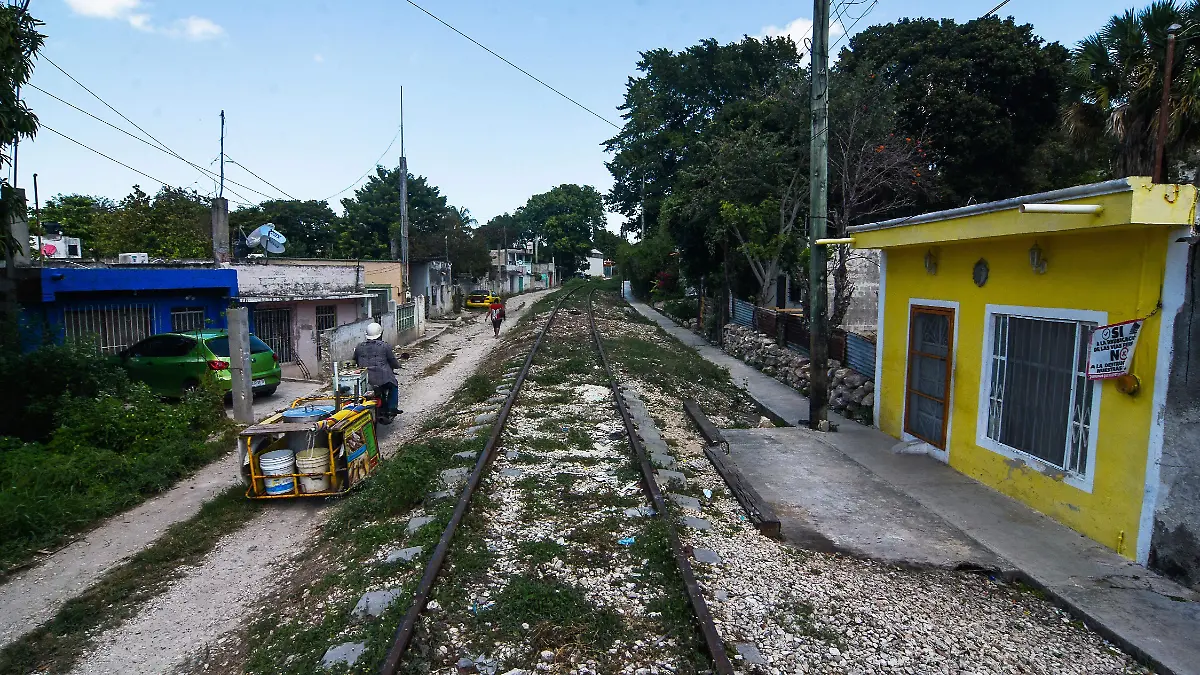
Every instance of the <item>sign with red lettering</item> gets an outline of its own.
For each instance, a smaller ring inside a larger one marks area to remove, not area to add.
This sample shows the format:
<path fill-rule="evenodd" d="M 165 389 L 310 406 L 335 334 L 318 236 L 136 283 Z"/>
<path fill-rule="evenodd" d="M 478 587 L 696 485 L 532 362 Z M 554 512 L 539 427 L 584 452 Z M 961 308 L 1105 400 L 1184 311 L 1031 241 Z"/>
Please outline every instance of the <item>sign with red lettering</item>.
<path fill-rule="evenodd" d="M 1136 319 L 1120 323 L 1095 328 L 1090 337 L 1088 349 L 1087 376 L 1089 380 L 1111 379 L 1129 373 L 1130 364 L 1144 320 Z"/>

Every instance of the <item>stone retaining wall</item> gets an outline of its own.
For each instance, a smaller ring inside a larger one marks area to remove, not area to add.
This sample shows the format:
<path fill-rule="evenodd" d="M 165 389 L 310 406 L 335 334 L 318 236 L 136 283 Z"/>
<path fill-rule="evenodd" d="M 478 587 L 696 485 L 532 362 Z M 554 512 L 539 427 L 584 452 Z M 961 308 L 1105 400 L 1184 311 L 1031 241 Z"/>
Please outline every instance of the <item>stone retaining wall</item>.
<path fill-rule="evenodd" d="M 807 396 L 809 383 L 810 360 L 802 354 L 777 344 L 773 338 L 757 332 L 750 328 L 734 324 L 724 326 L 724 351 Z M 873 421 L 874 387 L 873 380 L 831 359 L 829 363 L 830 393 L 830 408 L 844 416 L 868 424 Z"/>

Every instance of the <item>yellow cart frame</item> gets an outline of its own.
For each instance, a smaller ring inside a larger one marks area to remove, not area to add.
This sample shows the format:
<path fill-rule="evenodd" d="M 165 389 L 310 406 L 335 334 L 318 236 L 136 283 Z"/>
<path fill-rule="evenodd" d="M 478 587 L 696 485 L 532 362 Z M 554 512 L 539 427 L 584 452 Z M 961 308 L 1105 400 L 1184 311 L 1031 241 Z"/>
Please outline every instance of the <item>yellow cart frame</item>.
<path fill-rule="evenodd" d="M 377 470 L 380 462 L 376 424 L 375 403 L 371 401 L 360 401 L 342 408 L 326 419 L 316 422 L 284 422 L 283 414 L 279 413 L 243 430 L 238 437 L 241 476 L 247 486 L 246 497 L 253 499 L 280 499 L 335 496 L 344 494 Z M 329 454 L 329 470 L 323 473 L 300 473 L 273 475 L 269 478 L 292 478 L 292 491 L 268 495 L 258 459 L 263 453 L 288 447 L 287 434 L 298 432 L 321 434 Z M 327 477 L 329 490 L 307 493 L 301 489 L 300 478 L 318 478 Z M 319 403 L 339 405 L 332 397 L 298 398 L 291 406 Z"/>

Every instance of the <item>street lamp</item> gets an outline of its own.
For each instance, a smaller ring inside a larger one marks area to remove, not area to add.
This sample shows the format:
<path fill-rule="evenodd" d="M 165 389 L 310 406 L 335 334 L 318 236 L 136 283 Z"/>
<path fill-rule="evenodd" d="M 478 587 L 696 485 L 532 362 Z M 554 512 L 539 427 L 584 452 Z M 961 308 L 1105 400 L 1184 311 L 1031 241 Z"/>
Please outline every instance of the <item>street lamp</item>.
<path fill-rule="evenodd" d="M 1167 29 L 1167 42 L 1164 69 L 1163 94 L 1159 113 L 1157 135 L 1152 178 L 1152 183 L 1163 183 L 1165 176 L 1164 155 L 1169 121 L 1170 105 L 1170 95 L 1176 35 L 1183 28 L 1179 23 L 1173 23 Z"/>

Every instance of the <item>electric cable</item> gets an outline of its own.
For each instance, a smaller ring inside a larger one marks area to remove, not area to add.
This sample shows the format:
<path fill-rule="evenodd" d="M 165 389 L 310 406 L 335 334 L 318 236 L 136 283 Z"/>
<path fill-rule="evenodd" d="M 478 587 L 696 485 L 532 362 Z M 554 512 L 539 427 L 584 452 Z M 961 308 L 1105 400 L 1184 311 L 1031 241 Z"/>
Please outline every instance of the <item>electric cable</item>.
<path fill-rule="evenodd" d="M 204 178 L 218 178 L 218 174 L 188 160 L 164 147 L 160 147 L 85 110 L 31 83 L 28 86 L 75 110 L 84 114 L 99 122 L 136 140 L 148 146 L 182 161 L 192 167 L 205 174 Z M 231 183 L 271 200 L 272 196 L 236 182 L 226 179 L 226 183 Z M 245 201 L 251 201 L 230 189 L 231 193 Z"/>
<path fill-rule="evenodd" d="M 380 165 L 380 163 L 393 146 L 400 134 L 401 129 L 398 127 L 396 132 L 386 148 L 368 170 L 355 180 L 352 184 L 329 196 L 318 201 L 327 201 L 344 193 L 354 188 L 365 178 Z"/>
<path fill-rule="evenodd" d="M 537 77 L 453 26 L 447 22 L 422 7 L 412 0 L 405 0 L 411 5 L 464 38 L 476 45 L 533 80 L 557 94 L 603 122 L 619 130 L 621 127 Z"/>
<path fill-rule="evenodd" d="M 290 199 L 297 201 L 299 200 L 282 189 L 263 178 L 241 163 L 236 161 L 226 154 L 225 157 L 230 163 L 240 167 L 265 184 L 271 187 Z"/>
<path fill-rule="evenodd" d="M 155 181 L 166 187 L 172 187 L 169 183 L 135 168 L 83 143 L 44 124 L 40 124 L 38 129 L 43 129 L 51 132 L 73 143 L 128 169 L 140 175 Z"/>

